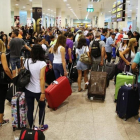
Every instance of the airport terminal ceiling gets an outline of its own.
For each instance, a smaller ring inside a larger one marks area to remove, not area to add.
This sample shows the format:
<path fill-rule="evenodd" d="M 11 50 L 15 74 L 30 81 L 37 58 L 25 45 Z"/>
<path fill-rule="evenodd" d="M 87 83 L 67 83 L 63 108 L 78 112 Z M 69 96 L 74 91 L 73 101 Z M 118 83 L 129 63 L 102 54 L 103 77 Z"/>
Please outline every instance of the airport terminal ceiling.
<path fill-rule="evenodd" d="M 97 0 L 98 2 L 94 2 L 95 0 L 42 0 L 42 4 L 43 12 L 44 15 L 51 15 L 52 17 L 56 17 L 56 8 L 61 8 L 61 11 L 65 11 L 66 18 L 68 16 L 69 16 L 74 19 L 85 19 L 87 15 L 88 15 L 88 19 L 92 19 L 94 16 L 98 16 L 100 12 L 101 13 L 104 13 L 106 18 L 110 16 L 111 16 L 112 4 L 117 0 Z M 34 0 L 11 0 L 11 7 L 13 11 L 15 7 L 16 7 L 23 11 L 28 11 L 32 9 L 32 1 Z M 137 14 L 137 6 L 138 0 L 126 0 L 126 14 L 127 16 L 131 16 L 132 12 L 134 14 Z M 89 12 L 89 15 L 86 8 L 94 8 L 94 12 Z"/>

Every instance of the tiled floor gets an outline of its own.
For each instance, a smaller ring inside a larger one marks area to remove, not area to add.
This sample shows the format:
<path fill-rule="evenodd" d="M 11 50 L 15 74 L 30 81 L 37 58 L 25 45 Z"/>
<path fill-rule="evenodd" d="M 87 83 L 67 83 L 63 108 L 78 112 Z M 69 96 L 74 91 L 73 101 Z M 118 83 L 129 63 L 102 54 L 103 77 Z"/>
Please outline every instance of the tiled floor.
<path fill-rule="evenodd" d="M 107 88 L 107 93 L 105 102 L 99 101 L 90 101 L 88 100 L 86 95 L 86 91 L 84 92 L 78 93 L 77 90 L 77 85 L 75 82 L 73 85 L 73 92 L 72 94 L 57 111 L 53 111 L 47 108 L 46 109 L 46 116 L 45 123 L 49 124 L 49 129 L 45 132 L 46 140 L 140 140 L 140 124 L 138 124 L 138 116 L 134 118 L 134 117 L 126 121 L 119 119 L 115 112 L 115 109 L 116 105 L 113 101 L 114 97 L 114 88 L 113 81 L 112 81 L 109 88 Z M 8 102 L 6 102 L 6 106 L 5 117 L 10 119 L 10 124 L 8 124 L 0 128 L 0 140 L 14 140 L 14 136 L 19 136 L 20 132 L 20 131 L 13 132 L 12 130 L 11 123 L 11 112 L 10 106 Z"/>

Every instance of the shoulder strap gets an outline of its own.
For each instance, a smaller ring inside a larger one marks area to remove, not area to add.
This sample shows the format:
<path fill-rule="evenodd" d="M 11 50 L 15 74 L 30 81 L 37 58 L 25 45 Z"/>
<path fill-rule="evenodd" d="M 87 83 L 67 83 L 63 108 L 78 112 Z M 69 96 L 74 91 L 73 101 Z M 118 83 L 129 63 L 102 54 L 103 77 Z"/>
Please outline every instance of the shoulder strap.
<path fill-rule="evenodd" d="M 131 50 L 130 48 L 128 58 L 131 58 Z"/>

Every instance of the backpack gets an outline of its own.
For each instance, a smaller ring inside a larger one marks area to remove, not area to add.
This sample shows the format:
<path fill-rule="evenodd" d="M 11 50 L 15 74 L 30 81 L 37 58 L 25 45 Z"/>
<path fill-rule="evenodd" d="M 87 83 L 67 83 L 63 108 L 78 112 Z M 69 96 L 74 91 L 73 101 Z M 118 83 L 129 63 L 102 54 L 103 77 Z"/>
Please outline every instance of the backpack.
<path fill-rule="evenodd" d="M 101 55 L 100 42 L 99 44 L 100 40 L 96 41 L 94 39 L 91 49 L 91 56 L 95 58 L 97 58 L 101 56 Z"/>

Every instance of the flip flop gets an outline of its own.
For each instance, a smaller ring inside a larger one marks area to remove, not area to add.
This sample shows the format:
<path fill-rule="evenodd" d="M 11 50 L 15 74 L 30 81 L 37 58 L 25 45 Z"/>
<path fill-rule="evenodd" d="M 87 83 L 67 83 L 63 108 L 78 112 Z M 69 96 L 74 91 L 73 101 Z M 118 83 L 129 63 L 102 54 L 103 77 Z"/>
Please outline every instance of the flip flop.
<path fill-rule="evenodd" d="M 84 91 L 82 90 L 84 89 L 80 89 L 80 90 L 77 91 L 79 92 Z"/>

